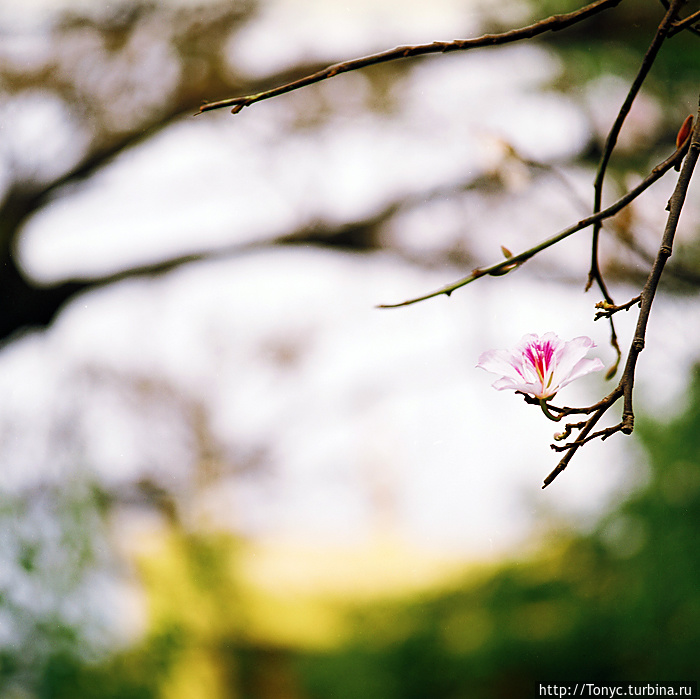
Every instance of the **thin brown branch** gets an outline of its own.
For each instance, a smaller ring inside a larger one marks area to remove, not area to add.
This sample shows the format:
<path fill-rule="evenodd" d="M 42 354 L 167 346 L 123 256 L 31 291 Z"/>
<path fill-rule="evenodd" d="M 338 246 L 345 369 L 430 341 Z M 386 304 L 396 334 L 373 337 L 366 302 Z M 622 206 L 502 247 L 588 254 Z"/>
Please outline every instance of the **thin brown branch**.
<path fill-rule="evenodd" d="M 576 452 L 586 441 L 586 437 L 592 430 L 600 419 L 607 411 L 622 395 L 622 391 L 618 385 L 601 403 L 603 403 L 586 422 L 581 430 L 577 439 L 564 445 L 561 448 L 557 445 L 559 451 L 566 451 L 565 455 L 560 461 L 555 468 L 545 479 L 542 488 L 546 488 L 566 468 Z"/>
<path fill-rule="evenodd" d="M 700 20 L 699 15 L 700 15 L 700 11 L 695 13 L 687 18 L 674 22 L 669 34 L 670 37 L 679 31 L 685 29 L 697 35 L 700 35 L 700 28 L 691 25 Z M 667 9 L 669 8 L 669 4 L 668 0 L 660 0 L 662 5 Z M 694 18 L 689 23 L 690 18 Z"/>
<path fill-rule="evenodd" d="M 600 309 L 602 309 L 595 314 L 594 320 L 598 320 L 605 317 L 609 318 L 616 313 L 622 310 L 628 311 L 632 307 L 639 304 L 642 296 L 637 296 L 625 303 L 620 305 L 609 304 L 607 301 L 598 302 L 595 307 Z"/>
<path fill-rule="evenodd" d="M 572 433 L 576 429 L 580 430 L 584 427 L 586 423 L 585 422 L 573 423 L 569 423 L 565 425 L 565 429 L 560 433 L 554 435 L 554 439 L 557 441 L 561 441 L 567 439 Z"/>
<path fill-rule="evenodd" d="M 691 178 L 697 161 L 700 148 L 700 109 L 693 131 L 690 146 L 678 179 L 676 187 L 669 203 L 669 212 L 663 237 L 653 266 L 641 294 L 639 316 L 623 377 L 625 394 L 625 403 L 623 411 L 623 420 L 628 417 L 631 432 L 634 418 L 632 398 L 636 361 L 644 346 L 647 324 L 656 291 L 666 263 L 672 252 L 676 230 Z"/>
<path fill-rule="evenodd" d="M 567 452 L 564 457 L 544 481 L 543 488 L 547 487 L 567 466 L 573 456 L 580 447 L 595 438 L 606 439 L 615 433 L 631 434 L 634 428 L 633 394 L 637 361 L 645 345 L 646 332 L 651 309 L 657 288 L 667 261 L 672 252 L 676 230 L 691 178 L 700 153 L 700 106 L 692 134 L 687 156 L 686 156 L 673 194 L 669 203 L 669 213 L 663 236 L 653 265 L 639 299 L 640 309 L 635 332 L 619 384 L 607 397 L 593 407 L 597 408 L 581 430 L 577 439 L 563 445 L 553 445 L 554 450 Z M 598 421 L 621 396 L 624 400 L 621 420 L 618 424 L 595 433 L 590 434 Z"/>
<path fill-rule="evenodd" d="M 554 177 L 562 186 L 568 194 L 573 204 L 585 215 L 589 209 L 589 204 L 573 185 L 565 171 L 555 165 L 534 160 L 525 157 L 516 151 L 512 146 L 508 145 L 508 155 L 531 169 L 546 173 Z M 650 268 L 655 258 L 655 252 L 650 252 L 640 245 L 615 218 L 606 220 L 603 229 L 608 229 L 615 237 L 616 242 L 633 253 Z M 667 266 L 664 273 L 667 280 L 671 277 L 681 283 L 694 286 L 700 286 L 700 274 L 677 260 L 671 265 Z M 685 154 L 689 146 L 692 129 L 692 114 L 690 124 L 685 138 L 677 146 Z M 680 171 L 681 161 L 680 157 L 673 169 Z M 620 269 L 621 274 L 625 274 L 629 271 Z"/>
<path fill-rule="evenodd" d="M 484 276 L 498 276 L 505 268 L 525 262 L 543 250 L 559 242 L 567 237 L 600 221 L 613 216 L 635 199 L 684 158 L 684 153 L 680 148 L 664 161 L 652 169 L 649 175 L 633 189 L 613 204 L 605 209 L 589 216 L 529 249 L 498 262 L 488 267 L 475 269 L 471 274 L 442 288 L 402 302 L 391 304 L 381 304 L 377 308 L 395 308 L 409 305 L 442 295 L 450 296 L 456 290 Z"/>
<path fill-rule="evenodd" d="M 669 31 L 669 36 L 672 36 L 681 31 L 687 27 L 689 27 L 697 22 L 700 22 L 700 10 L 683 19 L 675 21 L 672 25 Z"/>
<path fill-rule="evenodd" d="M 580 437 L 573 441 L 565 445 L 551 444 L 550 448 L 555 451 L 560 452 L 568 450 L 572 448 L 572 446 L 580 447 L 596 439 L 600 439 L 603 441 L 614 434 L 622 430 L 622 423 L 618 423 L 617 425 L 605 428 L 596 432 L 590 433 L 585 437 Z M 586 423 L 578 423 L 579 426 L 585 426 Z M 577 426 L 572 424 L 572 428 Z"/>
<path fill-rule="evenodd" d="M 669 7 L 656 32 L 645 54 L 639 69 L 606 139 L 594 183 L 594 213 L 601 211 L 602 203 L 603 186 L 608 164 L 625 120 L 667 36 L 671 26 L 685 0 L 672 0 Z M 614 306 L 614 302 L 608 290 L 600 269 L 598 252 L 599 248 L 599 239 L 602 223 L 598 221 L 593 227 L 591 249 L 591 261 L 586 290 L 595 282 L 605 301 Z M 608 379 L 614 375 L 621 357 L 621 353 L 613 319 L 608 317 L 610 329 L 610 342 L 617 355 L 617 360 L 608 372 Z"/>
<path fill-rule="evenodd" d="M 314 84 L 341 74 L 400 59 L 438 53 L 446 53 L 490 46 L 501 45 L 531 38 L 550 31 L 558 31 L 590 17 L 602 11 L 618 5 L 623 0 L 598 0 L 578 10 L 566 14 L 554 15 L 530 25 L 498 34 L 487 34 L 476 38 L 446 42 L 435 41 L 429 44 L 409 45 L 399 47 L 375 54 L 335 64 L 317 72 L 263 92 L 206 103 L 200 107 L 199 113 L 216 109 L 230 107 L 233 114 L 240 112 L 244 107 Z"/>

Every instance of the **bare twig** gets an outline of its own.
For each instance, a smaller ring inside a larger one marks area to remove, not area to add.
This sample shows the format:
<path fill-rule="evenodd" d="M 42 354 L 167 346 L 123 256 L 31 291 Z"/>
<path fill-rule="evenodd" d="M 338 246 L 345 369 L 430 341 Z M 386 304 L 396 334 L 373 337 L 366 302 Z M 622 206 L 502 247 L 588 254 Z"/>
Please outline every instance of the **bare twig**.
<path fill-rule="evenodd" d="M 598 302 L 595 307 L 600 309 L 602 309 L 595 314 L 594 320 L 598 320 L 605 317 L 609 318 L 616 313 L 622 310 L 628 311 L 632 307 L 639 304 L 642 296 L 637 296 L 624 304 L 618 305 L 611 304 L 606 301 Z"/>
<path fill-rule="evenodd" d="M 668 33 L 668 36 L 672 36 L 686 28 L 697 29 L 690 26 L 700 21 L 700 10 L 683 19 L 675 21 L 672 25 Z"/>
<path fill-rule="evenodd" d="M 679 20 L 673 24 L 675 25 L 682 22 L 684 26 L 681 28 L 687 30 L 697 35 L 700 35 L 700 30 L 698 27 L 692 26 L 692 23 L 686 24 L 685 20 Z M 669 8 L 669 4 L 668 0 L 660 0 L 661 4 L 667 9 Z M 669 32 L 669 36 L 675 34 L 678 30 L 673 31 L 673 29 Z M 696 17 L 695 21 L 698 21 Z M 698 14 L 697 12 L 693 14 Z"/>
<path fill-rule="evenodd" d="M 595 439 L 599 439 L 603 441 L 614 434 L 621 430 L 619 425 L 615 425 L 588 434 L 584 437 L 580 437 L 572 442 L 564 445 L 553 444 L 549 445 L 552 450 L 560 452 L 571 449 L 572 445 L 574 444 L 578 447 L 582 446 Z M 567 428 L 575 429 L 576 428 L 580 429 L 586 426 L 587 423 L 586 422 L 567 425 Z M 560 436 L 556 434 L 555 439 Z"/>
<path fill-rule="evenodd" d="M 551 419 L 558 420 L 572 414 L 585 414 L 589 417 L 581 422 L 567 424 L 562 432 L 554 437 L 556 441 L 567 440 L 576 429 L 578 436 L 567 443 L 552 445 L 553 449 L 565 453 L 558 465 L 545 479 L 543 487 L 549 485 L 566 466 L 580 447 L 595 439 L 604 440 L 618 432 L 630 434 L 634 429 L 633 391 L 637 359 L 644 346 L 647 324 L 653 299 L 667 259 L 670 255 L 680 213 L 700 147 L 700 130 L 696 120 L 691 141 L 678 146 L 673 155 L 654 168 L 642 182 L 612 205 L 602 210 L 602 194 L 606 171 L 624 122 L 666 38 L 684 28 L 693 28 L 694 16 L 677 22 L 678 12 L 686 0 L 661 0 L 668 8 L 642 61 L 641 65 L 606 139 L 594 184 L 594 209 L 592 214 L 555 235 L 516 255 L 506 254 L 505 259 L 488 267 L 474 269 L 471 274 L 436 291 L 399 303 L 379 306 L 383 308 L 404 306 L 441 295 L 449 296 L 455 290 L 483 276 L 500 276 L 518 267 L 540 252 L 582 229 L 593 226 L 591 263 L 586 290 L 595 282 L 605 299 L 597 307 L 602 309 L 595 318 L 607 317 L 610 323 L 611 343 L 618 355 L 609 377 L 616 371 L 621 355 L 612 316 L 622 310 L 628 310 L 638 303 L 640 309 L 636 329 L 622 376 L 617 386 L 601 401 L 585 408 L 555 407 L 539 401 L 540 406 Z M 639 296 L 622 305 L 615 305 L 601 273 L 598 258 L 599 236 L 603 221 L 623 209 L 671 168 L 680 164 L 686 158 L 669 209 L 669 216 L 664 236 L 644 287 Z M 406 46 L 332 65 L 315 73 L 261 92 L 205 104 L 200 107 L 199 113 L 227 107 L 235 114 L 254 103 L 276 97 L 322 81 L 340 74 L 399 59 L 510 43 L 567 27 L 601 11 L 618 5 L 621 0 L 598 0 L 575 12 L 553 16 L 531 25 L 499 34 L 490 34 L 472 39 Z M 618 424 L 595 431 L 596 424 L 620 398 L 624 398 L 622 416 Z M 688 146 L 690 155 L 685 157 Z"/>
<path fill-rule="evenodd" d="M 554 435 L 554 439 L 557 441 L 561 441 L 567 439 L 571 434 L 574 429 L 581 429 L 585 426 L 586 422 L 581 422 L 577 423 L 572 423 L 566 424 L 563 432 Z"/>
<path fill-rule="evenodd" d="M 344 73 L 391 61 L 412 57 L 440 53 L 446 53 L 496 45 L 500 45 L 534 37 L 549 31 L 558 31 L 588 18 L 602 11 L 618 5 L 622 0 L 598 0 L 578 10 L 566 14 L 554 15 L 528 26 L 497 34 L 487 34 L 477 38 L 425 44 L 401 46 L 390 50 L 332 65 L 322 70 L 302 78 L 259 93 L 236 97 L 203 104 L 198 113 L 229 107 L 234 115 L 244 108 L 258 102 L 281 95 Z"/>
<path fill-rule="evenodd" d="M 559 166 L 530 159 L 517 152 L 511 145 L 507 143 L 508 155 L 529 168 L 550 174 L 561 184 L 568 194 L 572 202 L 582 211 L 582 215 L 588 212 L 590 206 L 585 199 L 572 184 L 566 173 Z M 631 235 L 627 235 L 625 228 L 613 218 L 606 220 L 606 225 L 614 232 L 616 241 L 633 253 L 650 268 L 655 258 L 655 252 L 650 252 L 640 245 Z M 666 280 L 670 276 L 679 282 L 695 286 L 700 286 L 700 274 L 689 267 L 684 266 L 682 262 L 677 261 L 672 265 L 667 266 L 665 270 Z M 677 147 L 685 154 L 689 146 L 692 127 L 693 115 L 690 115 L 687 131 L 681 140 L 676 139 Z M 681 161 L 680 157 L 673 169 L 680 171 Z M 678 133 L 681 137 L 683 129 Z"/>
<path fill-rule="evenodd" d="M 601 211 L 603 186 L 608 164 L 624 122 L 641 87 L 647 76 L 677 14 L 685 0 L 672 0 L 668 9 L 655 34 L 646 52 L 636 76 L 631 85 L 627 95 L 607 136 L 594 183 L 594 213 Z M 600 269 L 598 256 L 599 244 L 599 237 L 602 226 L 601 221 L 594 223 L 591 247 L 591 262 L 586 289 L 587 291 L 595 281 L 606 303 L 615 304 L 608 290 Z M 611 378 L 616 372 L 621 357 L 621 353 L 613 319 L 609 315 L 610 343 L 617 355 L 616 361 L 608 371 L 607 378 Z"/>
<path fill-rule="evenodd" d="M 667 260 L 671 256 L 676 230 L 689 185 L 700 151 L 700 105 L 692 134 L 689 148 L 676 187 L 669 203 L 669 213 L 664 233 L 654 263 L 639 297 L 640 310 L 634 336 L 620 381 L 614 390 L 600 402 L 592 407 L 596 409 L 580 431 L 578 438 L 564 445 L 552 445 L 553 449 L 567 452 L 555 469 L 545 479 L 543 488 L 547 487 L 567 466 L 569 462 L 578 449 L 589 441 L 596 438 L 606 439 L 616 433 L 630 434 L 634 428 L 633 393 L 637 360 L 644 347 L 648 321 L 655 294 Z M 620 423 L 592 434 L 592 430 L 606 411 L 621 397 L 623 398 L 623 409 Z"/>
<path fill-rule="evenodd" d="M 684 152 L 679 149 L 672 155 L 654 168 L 646 178 L 633 189 L 615 203 L 603 210 L 589 216 L 529 249 L 498 262 L 488 267 L 475 269 L 471 274 L 442 288 L 418 297 L 394 304 L 381 304 L 378 308 L 395 308 L 409 305 L 442 295 L 450 296 L 452 292 L 484 276 L 491 275 L 497 275 L 507 267 L 523 263 L 541 251 L 548 248 L 569 236 L 597 222 L 613 216 L 626 206 L 684 158 Z"/>
<path fill-rule="evenodd" d="M 623 393 L 618 385 L 602 402 L 603 403 L 585 423 L 579 423 L 576 427 L 583 424 L 578 438 L 574 441 L 562 446 L 567 452 L 552 472 L 545 479 L 542 488 L 546 487 L 567 467 L 569 462 L 579 447 L 586 443 L 586 438 L 606 411 L 617 401 Z"/>

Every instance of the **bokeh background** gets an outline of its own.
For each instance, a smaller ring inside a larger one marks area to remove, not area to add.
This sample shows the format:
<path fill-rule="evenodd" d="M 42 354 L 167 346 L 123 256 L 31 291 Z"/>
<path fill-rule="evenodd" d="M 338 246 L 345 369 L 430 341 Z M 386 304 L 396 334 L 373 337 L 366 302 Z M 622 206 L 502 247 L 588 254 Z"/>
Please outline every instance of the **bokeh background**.
<path fill-rule="evenodd" d="M 227 110 L 193 116 L 202 102 L 258 91 L 336 62 L 392 47 L 502 31 L 581 4 L 562 0 L 360 0 L 349 4 L 335 0 L 28 0 L 0 3 L 0 521 L 0 696 L 12 699 L 426 699 L 535 697 L 540 681 L 698 680 L 700 633 L 700 393 L 700 265 L 698 185 L 692 183 L 670 268 L 655 303 L 637 378 L 638 427 L 633 436 L 587 445 L 550 488 L 540 486 L 558 459 L 549 448 L 553 429 L 537 409 L 489 387 L 493 378 L 474 368 L 482 350 L 513 346 L 525 332 L 592 336 L 605 363 L 615 360 L 605 322 L 593 322 L 596 292 L 584 293 L 591 233 L 581 232 L 505 277 L 483 279 L 452 295 L 394 311 L 375 308 L 435 289 L 501 257 L 500 245 L 519 252 L 587 214 L 601 145 L 665 8 L 655 0 L 634 0 L 569 30 L 521 44 L 380 65 L 229 114 Z M 605 200 L 612 201 L 673 151 L 676 129 L 697 104 L 700 37 L 685 31 L 666 44 L 626 123 L 609 174 Z M 618 303 L 637 295 L 659 240 L 674 179 L 672 172 L 606 226 L 602 243 L 604 271 Z M 566 388 L 566 403 L 593 403 L 610 389 L 601 375 Z M 631 341 L 635 311 L 615 317 L 623 348 Z"/>

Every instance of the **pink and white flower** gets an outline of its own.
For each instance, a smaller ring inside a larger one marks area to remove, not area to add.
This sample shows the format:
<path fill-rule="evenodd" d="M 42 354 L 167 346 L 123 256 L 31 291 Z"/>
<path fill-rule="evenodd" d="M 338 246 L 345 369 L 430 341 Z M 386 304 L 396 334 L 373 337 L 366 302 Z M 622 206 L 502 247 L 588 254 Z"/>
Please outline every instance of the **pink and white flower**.
<path fill-rule="evenodd" d="M 502 376 L 492 386 L 498 390 L 509 389 L 522 392 L 541 400 L 546 400 L 552 397 L 563 387 L 587 374 L 605 368 L 602 362 L 599 358 L 590 359 L 585 357 L 588 351 L 596 345 L 589 337 L 581 336 L 567 342 L 562 340 L 554 332 L 549 332 L 540 337 L 535 334 L 528 334 L 523 337 L 514 350 L 488 350 L 480 356 L 477 367 Z"/>

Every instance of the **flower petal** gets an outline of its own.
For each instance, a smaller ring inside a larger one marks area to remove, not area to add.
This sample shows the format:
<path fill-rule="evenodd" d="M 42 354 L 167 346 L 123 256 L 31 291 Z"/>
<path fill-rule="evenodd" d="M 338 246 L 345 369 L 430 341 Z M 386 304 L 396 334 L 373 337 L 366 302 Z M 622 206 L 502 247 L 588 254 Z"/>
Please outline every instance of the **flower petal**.
<path fill-rule="evenodd" d="M 581 336 L 568 342 L 562 341 L 554 332 L 549 332 L 540 337 L 534 333 L 523 336 L 514 350 L 490 350 L 481 354 L 477 367 L 502 376 L 492 386 L 498 390 L 510 389 L 526 393 L 540 399 L 547 399 L 556 394 L 560 388 L 589 373 L 603 369 L 603 365 L 600 359 L 589 359 L 584 356 L 596 345 L 589 337 Z"/>
<path fill-rule="evenodd" d="M 563 387 L 587 374 L 604 369 L 604 363 L 598 358 L 588 359 L 590 358 L 583 358 L 577 363 L 567 377 L 559 383 L 559 388 Z"/>
<path fill-rule="evenodd" d="M 499 374 L 517 380 L 523 380 L 521 368 L 522 362 L 517 352 L 493 349 L 482 353 L 476 366 L 489 372 Z"/>

